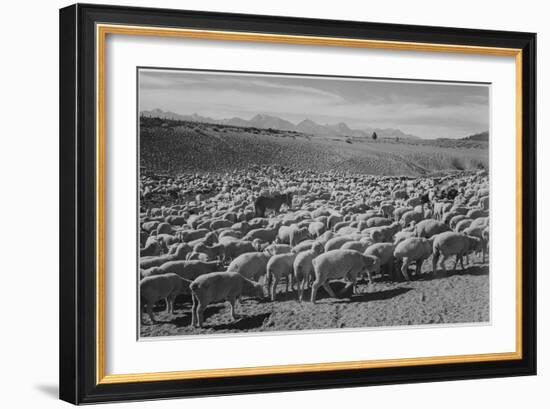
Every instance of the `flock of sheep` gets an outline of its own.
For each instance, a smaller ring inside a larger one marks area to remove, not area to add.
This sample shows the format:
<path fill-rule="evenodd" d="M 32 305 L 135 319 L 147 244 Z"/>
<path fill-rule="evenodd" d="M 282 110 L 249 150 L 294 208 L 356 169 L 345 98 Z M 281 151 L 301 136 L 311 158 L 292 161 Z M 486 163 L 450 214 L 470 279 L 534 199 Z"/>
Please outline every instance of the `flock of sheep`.
<path fill-rule="evenodd" d="M 477 254 L 485 261 L 489 242 L 489 185 L 486 171 L 455 173 L 438 177 L 418 177 L 372 176 L 332 172 L 297 171 L 275 166 L 253 166 L 248 169 L 219 174 L 185 174 L 176 178 L 147 176 L 141 178 L 141 198 L 152 192 L 176 192 L 172 205 L 144 209 L 140 216 L 140 293 L 143 325 L 147 314 L 155 324 L 153 308 L 158 301 L 165 300 L 168 314 L 173 312 L 175 298 L 181 293 L 192 296 L 192 326 L 203 326 L 205 309 L 212 303 L 229 301 L 231 318 L 235 319 L 235 303 L 241 297 L 269 298 L 276 303 L 278 291 L 295 291 L 295 298 L 302 302 L 305 289 L 310 288 L 309 300 L 314 304 L 321 288 L 331 297 L 338 297 L 330 282 L 343 279 L 355 294 L 358 279 L 364 279 L 371 283 L 376 279 L 411 280 L 410 265 L 416 265 L 416 275 L 420 275 L 423 262 L 431 256 L 433 275 L 439 262 L 444 272 L 447 259 L 455 255 L 454 270 L 459 262 L 464 270 L 464 258 Z"/>

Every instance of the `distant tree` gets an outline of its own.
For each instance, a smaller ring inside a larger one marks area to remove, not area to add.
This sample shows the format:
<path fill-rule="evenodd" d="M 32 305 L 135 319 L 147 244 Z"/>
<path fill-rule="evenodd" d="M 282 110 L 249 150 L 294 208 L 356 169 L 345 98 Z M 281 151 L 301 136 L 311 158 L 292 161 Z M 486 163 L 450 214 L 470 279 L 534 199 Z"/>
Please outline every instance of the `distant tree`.
<path fill-rule="evenodd" d="M 399 140 L 399 137 L 396 137 L 396 142 L 399 142 L 400 138 Z"/>
<path fill-rule="evenodd" d="M 377 140 L 377 136 L 376 132 L 373 132 L 372 136 L 371 136 L 373 140 Z"/>

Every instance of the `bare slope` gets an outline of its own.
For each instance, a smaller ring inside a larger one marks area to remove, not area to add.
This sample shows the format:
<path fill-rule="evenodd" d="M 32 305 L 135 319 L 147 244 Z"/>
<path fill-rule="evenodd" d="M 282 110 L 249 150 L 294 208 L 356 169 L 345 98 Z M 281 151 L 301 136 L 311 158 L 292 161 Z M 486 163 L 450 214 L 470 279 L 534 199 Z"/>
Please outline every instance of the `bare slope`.
<path fill-rule="evenodd" d="M 223 171 L 247 166 L 252 163 L 288 166 L 293 168 L 323 171 L 332 170 L 356 172 L 368 174 L 403 175 L 416 175 L 445 170 L 482 169 L 488 166 L 487 144 L 449 143 L 442 146 L 424 141 L 397 143 L 393 140 L 367 140 L 363 138 L 317 137 L 297 132 L 271 129 L 248 128 L 187 122 L 146 119 L 140 126 L 140 154 L 141 166 L 148 172 L 175 174 L 187 171 Z"/>

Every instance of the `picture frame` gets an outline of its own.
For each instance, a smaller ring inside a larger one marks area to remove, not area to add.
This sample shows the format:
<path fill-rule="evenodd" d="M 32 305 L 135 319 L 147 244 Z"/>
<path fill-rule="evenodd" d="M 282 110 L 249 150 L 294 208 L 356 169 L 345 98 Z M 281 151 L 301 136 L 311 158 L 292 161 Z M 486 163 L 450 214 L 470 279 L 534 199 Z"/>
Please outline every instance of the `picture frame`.
<path fill-rule="evenodd" d="M 60 9 L 60 399 L 74 404 L 300 390 L 527 375 L 536 375 L 536 37 L 533 33 L 465 29 L 221 13 L 77 4 Z M 515 237 L 516 241 L 515 350 L 511 352 L 351 361 L 212 369 L 114 374 L 106 373 L 107 346 L 106 339 L 106 257 L 106 186 L 109 182 L 105 159 L 106 151 L 105 111 L 110 102 L 106 98 L 105 43 L 107 36 L 186 38 L 252 43 L 259 48 L 266 44 L 316 46 L 437 53 L 509 56 L 515 59 L 516 180 L 508 183 L 515 189 L 516 207 Z"/>

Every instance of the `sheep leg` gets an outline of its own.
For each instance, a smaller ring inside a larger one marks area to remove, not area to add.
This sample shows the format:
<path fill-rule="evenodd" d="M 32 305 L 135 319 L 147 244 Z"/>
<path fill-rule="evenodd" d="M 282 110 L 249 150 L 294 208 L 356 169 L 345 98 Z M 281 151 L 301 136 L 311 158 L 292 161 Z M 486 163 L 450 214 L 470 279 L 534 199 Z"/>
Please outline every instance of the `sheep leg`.
<path fill-rule="evenodd" d="M 366 272 L 365 272 L 367 276 L 369 283 L 369 287 L 372 287 L 373 285 L 373 280 L 372 275 L 370 270 L 366 270 Z M 355 286 L 355 281 L 357 280 L 354 280 L 354 284 Z"/>
<path fill-rule="evenodd" d="M 178 294 L 176 293 L 177 294 L 173 294 L 169 297 L 170 311 L 169 311 L 172 316 L 174 313 L 174 308 L 175 300 Z"/>
<path fill-rule="evenodd" d="M 270 291 L 271 297 L 271 301 L 275 301 L 276 293 L 276 289 L 278 282 L 279 281 L 277 275 L 273 276 L 273 280 Z"/>
<path fill-rule="evenodd" d="M 298 282 L 298 298 L 299 302 L 302 302 L 303 298 L 303 288 L 305 285 L 306 278 L 304 278 Z"/>
<path fill-rule="evenodd" d="M 422 264 L 423 266 L 424 259 L 418 259 L 416 263 L 416 275 L 419 276 L 420 276 L 421 272 Z"/>
<path fill-rule="evenodd" d="M 200 301 L 198 301 L 197 312 L 197 317 L 198 327 L 202 327 L 203 326 L 204 318 L 204 312 L 205 308 Z"/>
<path fill-rule="evenodd" d="M 405 259 L 404 257 L 403 262 L 401 269 L 401 272 L 406 281 L 410 281 L 410 276 L 409 278 L 408 271 L 409 261 L 406 257 Z"/>
<path fill-rule="evenodd" d="M 443 259 L 442 257 L 441 262 L 440 264 L 442 268 L 444 273 L 446 274 L 446 270 L 445 263 L 448 257 L 449 256 L 443 255 Z"/>
<path fill-rule="evenodd" d="M 193 294 L 192 297 L 192 319 L 191 326 L 193 327 L 197 326 L 198 322 L 198 317 L 197 313 L 198 301 L 197 297 Z"/>
<path fill-rule="evenodd" d="M 353 276 L 351 279 L 352 290 L 352 294 L 356 294 L 357 288 L 356 289 L 357 276 Z M 369 286 L 373 285 L 372 284 L 371 277 L 370 278 L 370 273 L 367 269 L 367 273 L 369 276 Z"/>
<path fill-rule="evenodd" d="M 271 294 L 272 276 L 270 272 L 268 272 L 265 277 L 265 279 L 266 291 L 268 295 Z"/>
<path fill-rule="evenodd" d="M 432 262 L 432 273 L 435 277 L 437 270 L 437 263 L 440 255 L 439 252 L 435 252 L 433 255 Z"/>
<path fill-rule="evenodd" d="M 321 286 L 320 282 L 316 281 L 312 284 L 311 297 L 311 303 L 315 303 L 316 297 L 317 292 L 319 287 Z"/>
<path fill-rule="evenodd" d="M 460 263 L 462 268 L 462 270 L 466 270 L 465 269 L 463 261 L 463 258 L 461 255 L 460 259 Z"/>
<path fill-rule="evenodd" d="M 166 313 L 170 313 L 170 305 L 168 297 L 167 297 L 164 299 L 165 303 L 165 308 L 164 312 Z"/>
<path fill-rule="evenodd" d="M 230 314 L 233 321 L 234 321 L 238 318 L 237 317 L 235 313 L 235 303 L 236 299 L 235 298 L 232 298 L 228 299 L 228 300 L 230 308 Z"/>
<path fill-rule="evenodd" d="M 322 286 L 327 292 L 331 298 L 336 298 L 336 296 L 329 284 L 327 280 Z"/>
<path fill-rule="evenodd" d="M 287 276 L 288 280 L 289 280 L 290 284 L 291 291 L 295 291 L 296 289 L 297 284 L 294 279 L 293 273 L 291 270 Z"/>
<path fill-rule="evenodd" d="M 156 321 L 153 315 L 153 308 L 154 302 L 150 301 L 148 301 L 147 304 L 147 312 L 149 316 L 152 323 L 156 323 Z"/>
<path fill-rule="evenodd" d="M 146 309 L 145 304 L 142 304 L 141 319 L 141 323 L 142 325 L 146 325 L 146 323 L 144 319 L 144 316 L 146 312 Z"/>
<path fill-rule="evenodd" d="M 457 254 L 455 257 L 455 261 L 453 269 L 453 275 L 456 271 L 456 267 L 460 258 L 461 262 L 462 261 L 462 257 Z"/>

